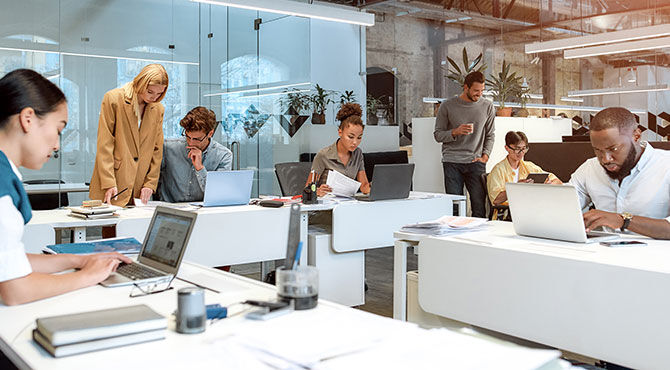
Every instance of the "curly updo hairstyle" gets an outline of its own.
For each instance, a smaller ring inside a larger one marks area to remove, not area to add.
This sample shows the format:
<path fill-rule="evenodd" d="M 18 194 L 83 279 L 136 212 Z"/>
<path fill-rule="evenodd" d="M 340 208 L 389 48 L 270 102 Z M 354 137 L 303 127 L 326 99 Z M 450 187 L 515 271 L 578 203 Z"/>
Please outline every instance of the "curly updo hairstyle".
<path fill-rule="evenodd" d="M 336 116 L 336 119 L 340 121 L 339 129 L 343 130 L 349 125 L 359 125 L 363 128 L 362 113 L 362 109 L 360 105 L 356 103 L 344 103 L 341 107 Z"/>
<path fill-rule="evenodd" d="M 180 121 L 180 125 L 184 128 L 185 131 L 203 131 L 204 133 L 208 133 L 216 128 L 217 123 L 216 120 L 216 116 L 214 112 L 202 106 L 198 106 L 189 111 L 184 118 Z"/>

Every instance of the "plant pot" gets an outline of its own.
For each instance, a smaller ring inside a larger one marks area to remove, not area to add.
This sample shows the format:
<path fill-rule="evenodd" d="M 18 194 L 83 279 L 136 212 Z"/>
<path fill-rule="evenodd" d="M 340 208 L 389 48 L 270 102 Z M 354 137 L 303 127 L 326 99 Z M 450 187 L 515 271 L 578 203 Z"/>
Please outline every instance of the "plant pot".
<path fill-rule="evenodd" d="M 317 114 L 319 113 L 313 113 L 312 116 L 312 121 L 311 119 L 312 124 L 326 124 L 325 113 Z"/>
<path fill-rule="evenodd" d="M 517 115 L 519 117 L 527 117 L 529 116 L 529 112 L 526 108 L 522 108 L 518 110 Z"/>
<path fill-rule="evenodd" d="M 378 120 L 377 116 L 372 114 L 368 114 L 367 117 L 367 125 L 377 125 L 378 121 Z"/>
<path fill-rule="evenodd" d="M 506 107 L 504 108 L 500 108 L 496 111 L 496 115 L 498 116 L 505 117 L 511 117 L 512 109 L 511 107 Z"/>

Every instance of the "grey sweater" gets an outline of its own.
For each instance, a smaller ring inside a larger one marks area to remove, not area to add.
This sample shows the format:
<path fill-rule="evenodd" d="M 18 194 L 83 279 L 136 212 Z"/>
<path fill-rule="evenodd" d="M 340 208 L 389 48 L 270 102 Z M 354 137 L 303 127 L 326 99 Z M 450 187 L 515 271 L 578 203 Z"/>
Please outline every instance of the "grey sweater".
<path fill-rule="evenodd" d="M 481 98 L 476 102 L 468 102 L 456 96 L 442 102 L 439 108 L 434 131 L 434 137 L 436 141 L 442 143 L 442 162 L 471 163 L 475 158 L 480 157 L 484 154 L 490 155 L 494 142 L 494 126 L 495 110 L 492 103 L 488 99 Z M 474 123 L 473 133 L 453 138 L 452 130 L 465 123 Z"/>

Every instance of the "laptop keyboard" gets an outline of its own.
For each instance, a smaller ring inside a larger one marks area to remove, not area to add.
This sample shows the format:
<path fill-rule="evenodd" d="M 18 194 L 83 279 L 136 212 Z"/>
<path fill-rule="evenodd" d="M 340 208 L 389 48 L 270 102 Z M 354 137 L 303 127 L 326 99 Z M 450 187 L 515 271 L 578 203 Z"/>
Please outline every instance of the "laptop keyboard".
<path fill-rule="evenodd" d="M 117 268 L 116 272 L 120 274 L 133 280 L 139 280 L 156 277 L 165 276 L 165 274 L 158 272 L 136 263 L 130 264 L 122 264 Z"/>

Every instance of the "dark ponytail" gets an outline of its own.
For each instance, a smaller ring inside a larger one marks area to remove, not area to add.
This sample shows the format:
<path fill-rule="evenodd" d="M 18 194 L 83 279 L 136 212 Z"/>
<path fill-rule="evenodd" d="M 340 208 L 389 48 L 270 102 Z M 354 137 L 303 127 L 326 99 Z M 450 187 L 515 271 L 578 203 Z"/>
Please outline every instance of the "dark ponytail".
<path fill-rule="evenodd" d="M 66 98 L 62 91 L 54 84 L 35 71 L 27 69 L 18 69 L 9 73 L 0 79 L 0 129 L 4 129 L 8 123 L 10 117 L 21 112 L 24 109 L 29 107 L 33 109 L 37 116 L 43 116 L 56 110 L 61 103 L 66 102 Z"/>

